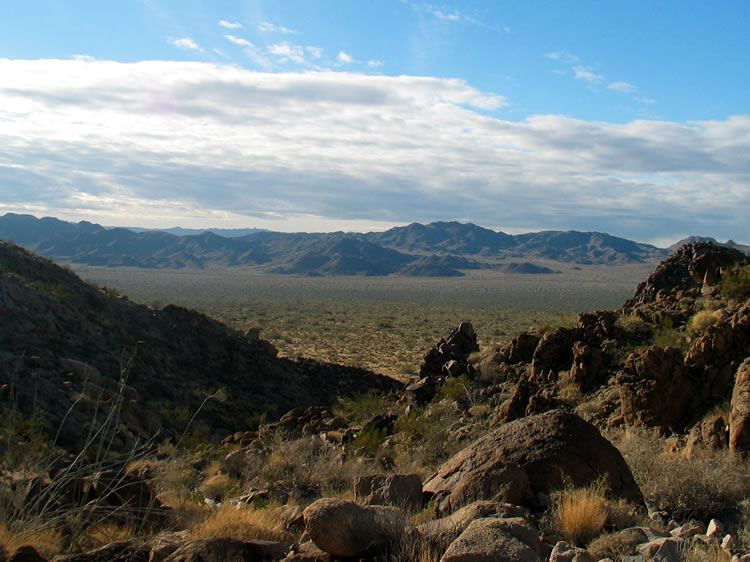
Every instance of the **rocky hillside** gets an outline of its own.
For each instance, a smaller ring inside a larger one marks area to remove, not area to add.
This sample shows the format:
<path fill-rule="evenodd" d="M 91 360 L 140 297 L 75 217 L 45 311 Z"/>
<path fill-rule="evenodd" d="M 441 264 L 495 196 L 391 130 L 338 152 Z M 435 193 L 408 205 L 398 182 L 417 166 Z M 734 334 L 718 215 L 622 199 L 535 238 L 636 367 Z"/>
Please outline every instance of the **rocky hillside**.
<path fill-rule="evenodd" d="M 159 423 L 166 432 L 180 405 L 194 407 L 208 433 L 225 434 L 219 447 L 156 449 L 131 462 L 82 469 L 71 478 L 68 464 L 0 472 L 4 487 L 0 502 L 15 518 L 14 527 L 57 531 L 43 542 L 10 527 L 3 539 L 24 559 L 68 561 L 127 560 L 292 560 L 441 561 L 750 560 L 750 337 L 750 264 L 741 252 L 703 241 L 686 245 L 662 262 L 621 309 L 580 314 L 575 325 L 527 331 L 498 348 L 480 350 L 472 324 L 463 322 L 425 353 L 417 379 L 405 388 L 370 373 L 328 365 L 278 360 L 271 348 L 254 334 L 239 335 L 207 318 L 182 309 L 152 310 L 83 284 L 70 273 L 13 246 L 2 245 L 0 306 L 11 327 L 2 332 L 4 399 L 30 412 L 35 400 L 44 413 L 95 402 L 106 411 L 108 403 L 122 403 L 121 421 L 109 437 L 125 445 Z M 272 399 L 300 404 L 274 422 L 251 426 L 248 405 Z M 381 390 L 349 399 L 355 387 Z M 161 419 L 145 424 L 158 407 Z"/>
<path fill-rule="evenodd" d="M 43 219 L 10 213 L 0 218 L 0 239 L 11 240 L 47 257 L 62 261 L 100 266 L 128 266 L 150 268 L 252 267 L 275 274 L 322 276 L 345 275 L 381 276 L 393 275 L 416 276 L 461 276 L 463 270 L 483 268 L 497 269 L 506 273 L 537 274 L 554 273 L 552 269 L 527 262 L 537 260 L 584 264 L 618 264 L 643 263 L 665 257 L 668 251 L 601 233 L 550 231 L 513 236 L 474 225 L 455 222 L 438 222 L 425 225 L 417 224 L 394 228 L 382 233 L 329 233 L 325 234 L 257 232 L 243 236 L 220 236 L 212 232 L 189 235 L 179 235 L 158 231 L 135 231 L 123 228 L 108 229 L 88 222 L 74 224 L 47 217 Z"/>
<path fill-rule="evenodd" d="M 340 397 L 377 389 L 384 391 L 398 388 L 400 383 L 364 370 L 306 360 L 294 361 L 278 357 L 272 345 L 258 336 L 258 331 L 241 334 L 200 313 L 174 306 L 157 309 L 132 302 L 115 291 L 87 285 L 74 274 L 13 244 L 0 243 L 0 313 L 3 319 L 0 334 L 0 400 L 28 418 L 38 410 L 50 435 L 60 431 L 58 444 L 72 450 L 80 446 L 87 427 L 104 411 L 116 406 L 122 427 L 113 429 L 113 449 L 123 450 L 156 436 L 166 438 L 183 433 L 192 414 L 199 412 L 190 428 L 209 438 L 247 429 L 263 417 L 274 418 L 295 406 L 330 404 Z"/>

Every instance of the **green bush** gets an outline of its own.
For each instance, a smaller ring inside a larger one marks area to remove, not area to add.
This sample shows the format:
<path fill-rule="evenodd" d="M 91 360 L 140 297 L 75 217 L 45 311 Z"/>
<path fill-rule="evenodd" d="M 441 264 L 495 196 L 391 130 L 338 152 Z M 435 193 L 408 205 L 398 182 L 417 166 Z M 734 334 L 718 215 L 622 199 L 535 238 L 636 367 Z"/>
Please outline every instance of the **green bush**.
<path fill-rule="evenodd" d="M 369 419 L 376 414 L 380 412 L 383 401 L 383 395 L 374 389 L 350 398 L 341 398 L 335 412 L 349 421 L 355 423 L 361 423 Z"/>
<path fill-rule="evenodd" d="M 719 285 L 719 291 L 721 295 L 731 298 L 741 298 L 750 294 L 750 264 L 733 268 L 723 273 Z"/>

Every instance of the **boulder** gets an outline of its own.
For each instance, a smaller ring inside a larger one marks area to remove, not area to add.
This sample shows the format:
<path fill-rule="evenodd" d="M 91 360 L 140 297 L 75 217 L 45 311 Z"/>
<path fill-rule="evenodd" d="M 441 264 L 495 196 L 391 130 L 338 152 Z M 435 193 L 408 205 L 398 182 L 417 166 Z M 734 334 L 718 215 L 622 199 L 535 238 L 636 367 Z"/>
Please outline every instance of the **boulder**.
<path fill-rule="evenodd" d="M 576 415 L 558 409 L 519 419 L 495 429 L 447 461 L 424 483 L 424 491 L 434 496 L 440 512 L 449 513 L 462 506 L 478 500 L 487 500 L 521 504 L 533 502 L 533 497 L 540 492 L 548 493 L 567 485 L 584 486 L 602 477 L 606 479 L 613 494 L 639 504 L 643 501 L 642 494 L 620 452 L 592 425 Z"/>
<path fill-rule="evenodd" d="M 681 428 L 689 404 L 695 393 L 695 387 L 683 363 L 683 357 L 679 349 L 671 347 L 664 349 L 654 345 L 637 351 L 629 356 L 623 369 L 617 376 L 616 381 L 619 391 L 623 418 L 627 424 L 656 426 L 665 430 Z"/>
<path fill-rule="evenodd" d="M 353 484 L 355 500 L 360 504 L 373 505 L 387 505 L 399 507 L 406 510 L 415 511 L 421 509 L 423 502 L 422 480 L 418 474 L 394 474 L 392 475 L 380 475 L 356 477 Z"/>
<path fill-rule="evenodd" d="M 565 541 L 558 541 L 555 545 L 550 555 L 549 562 L 597 562 L 593 555 L 583 548 L 573 546 Z"/>
<path fill-rule="evenodd" d="M 529 514 L 528 510 L 521 507 L 501 503 L 485 501 L 478 501 L 461 508 L 447 516 L 427 522 L 418 526 L 417 530 L 424 540 L 434 545 L 445 547 L 454 541 L 474 520 L 482 518 L 500 518 L 519 517 L 526 518 Z"/>
<path fill-rule="evenodd" d="M 441 559 L 441 562 L 465 562 L 470 561 L 493 562 L 537 562 L 541 560 L 538 532 L 529 522 L 521 518 L 484 518 L 474 520 L 448 548 Z"/>
<path fill-rule="evenodd" d="M 511 364 L 522 363 L 527 363 L 531 362 L 536 348 L 541 338 L 537 335 L 532 333 L 522 333 L 511 341 L 505 353 L 507 357 L 507 362 Z"/>
<path fill-rule="evenodd" d="M 729 442 L 730 450 L 738 452 L 747 452 L 750 448 L 750 356 L 741 365 L 737 371 L 734 387 L 731 400 L 731 410 L 729 424 L 730 429 Z"/>
<path fill-rule="evenodd" d="M 406 517 L 400 509 L 392 507 L 374 506 L 363 507 L 353 502 L 334 498 L 322 498 L 307 507 L 303 513 L 306 532 L 318 548 L 332 555 L 342 557 L 359 557 L 386 547 L 403 536 L 407 528 Z"/>
<path fill-rule="evenodd" d="M 600 348 L 592 347 L 581 341 L 577 341 L 573 343 L 572 351 L 573 355 L 572 364 L 569 373 L 570 380 L 579 385 L 580 388 L 585 390 L 592 388 L 601 376 L 604 366 L 604 359 Z"/>
<path fill-rule="evenodd" d="M 406 386 L 404 391 L 404 395 L 409 402 L 420 405 L 431 401 L 434 396 L 435 396 L 437 389 L 436 379 L 429 377 L 424 377 Z"/>
<path fill-rule="evenodd" d="M 48 562 L 33 546 L 26 545 L 18 548 L 12 556 L 8 560 L 8 562 Z"/>
<path fill-rule="evenodd" d="M 582 337 L 582 330 L 578 328 L 568 328 L 560 327 L 552 332 L 545 334 L 537 346 L 532 357 L 531 374 L 533 379 L 548 382 L 556 380 L 558 371 L 570 369 L 573 363 L 573 344 Z"/>

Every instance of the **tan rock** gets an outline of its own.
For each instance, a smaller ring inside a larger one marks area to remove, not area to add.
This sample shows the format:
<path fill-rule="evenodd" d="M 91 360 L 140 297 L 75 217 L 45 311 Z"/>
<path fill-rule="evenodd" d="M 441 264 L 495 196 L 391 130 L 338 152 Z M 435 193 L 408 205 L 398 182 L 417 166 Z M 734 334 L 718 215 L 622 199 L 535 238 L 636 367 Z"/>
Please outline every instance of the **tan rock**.
<path fill-rule="evenodd" d="M 400 509 L 392 507 L 376 506 L 363 507 L 353 502 L 332 498 L 323 498 L 308 506 L 303 512 L 306 532 L 313 541 L 322 551 L 341 557 L 356 557 L 385 546 L 401 537 L 407 529 L 406 517 Z"/>
<path fill-rule="evenodd" d="M 473 521 L 448 548 L 441 559 L 441 562 L 469 562 L 473 561 L 492 562 L 540 562 L 540 548 L 537 530 L 523 518 L 481 518 Z"/>

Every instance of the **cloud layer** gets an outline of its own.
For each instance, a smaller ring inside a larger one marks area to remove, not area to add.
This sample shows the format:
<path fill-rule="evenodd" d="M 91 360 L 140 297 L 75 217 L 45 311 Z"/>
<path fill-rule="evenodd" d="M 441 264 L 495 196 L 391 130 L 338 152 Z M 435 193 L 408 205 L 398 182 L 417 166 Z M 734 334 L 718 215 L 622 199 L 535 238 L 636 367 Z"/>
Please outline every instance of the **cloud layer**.
<path fill-rule="evenodd" d="M 640 240 L 667 241 L 692 232 L 749 241 L 750 201 L 750 116 L 735 116 L 726 120 L 685 124 L 643 120 L 622 124 L 588 122 L 555 115 L 538 115 L 516 123 L 491 116 L 508 102 L 503 97 L 482 92 L 459 80 L 406 76 L 392 77 L 336 72 L 265 73 L 206 63 L 157 61 L 126 63 L 82 60 L 0 61 L 0 211 L 25 211 L 67 217 L 112 218 L 107 223 L 173 224 L 183 217 L 183 225 L 227 219 L 278 229 L 308 229 L 310 224 L 374 226 L 419 221 L 462 219 L 513 232 L 546 228 L 602 230 Z"/>

